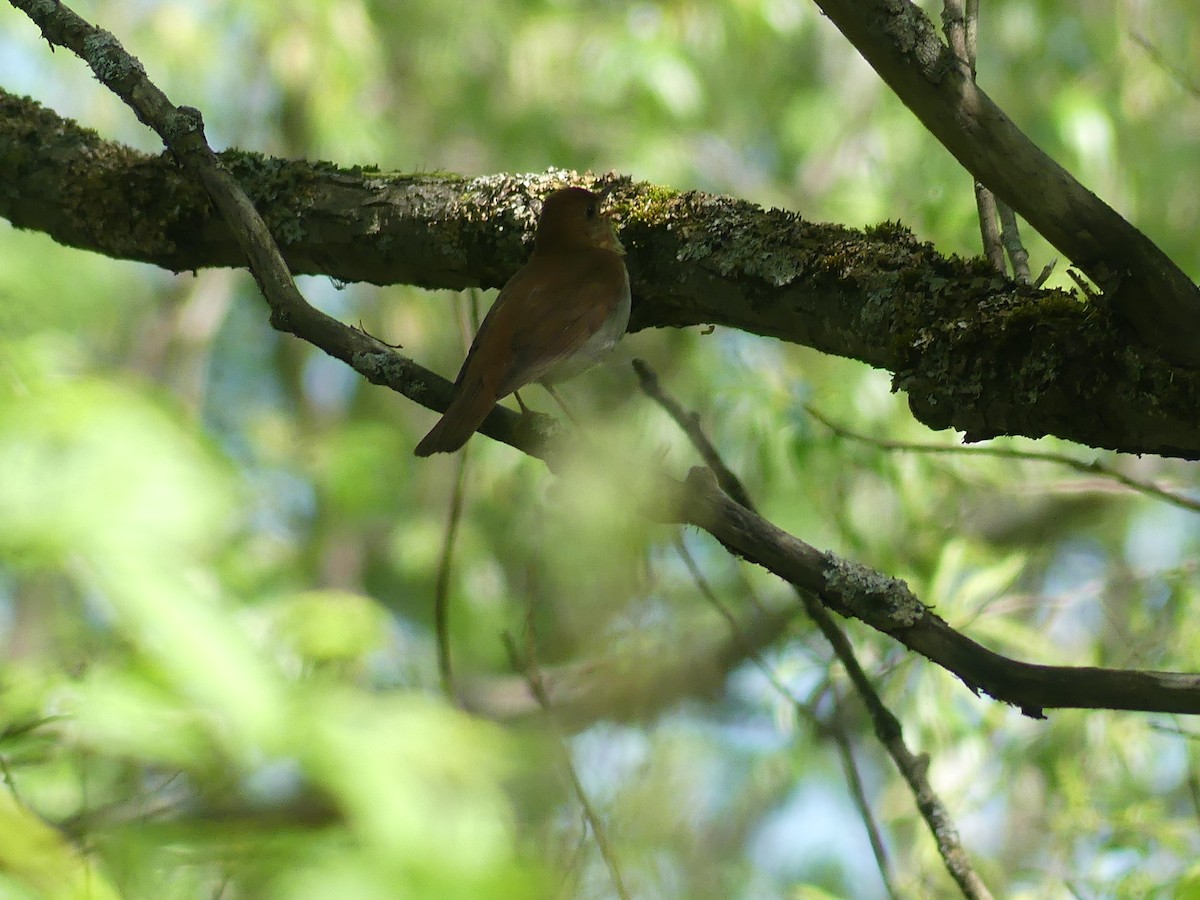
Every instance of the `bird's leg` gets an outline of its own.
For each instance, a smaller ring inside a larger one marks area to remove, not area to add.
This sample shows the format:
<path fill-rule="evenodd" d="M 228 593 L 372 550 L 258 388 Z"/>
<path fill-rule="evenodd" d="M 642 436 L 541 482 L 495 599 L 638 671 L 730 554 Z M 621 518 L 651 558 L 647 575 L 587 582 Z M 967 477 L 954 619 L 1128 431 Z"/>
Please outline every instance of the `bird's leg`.
<path fill-rule="evenodd" d="M 543 386 L 560 407 L 571 422 L 578 427 L 580 424 L 578 420 L 572 413 L 560 396 L 550 384 L 543 382 Z"/>
<path fill-rule="evenodd" d="M 514 391 L 513 395 L 520 408 L 522 416 L 527 416 L 531 413 L 529 409 L 520 397 L 519 392 Z"/>

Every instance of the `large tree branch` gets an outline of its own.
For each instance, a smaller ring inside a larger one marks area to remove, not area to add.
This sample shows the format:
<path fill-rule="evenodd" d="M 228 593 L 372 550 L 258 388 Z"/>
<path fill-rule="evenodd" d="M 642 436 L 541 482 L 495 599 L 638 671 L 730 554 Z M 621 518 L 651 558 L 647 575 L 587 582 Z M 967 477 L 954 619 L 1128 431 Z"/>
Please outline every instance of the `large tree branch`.
<path fill-rule="evenodd" d="M 632 328 L 717 323 L 810 346 L 892 371 L 917 417 L 932 428 L 957 427 L 974 440 L 1003 434 L 1056 435 L 1098 447 L 1200 458 L 1200 372 L 1170 363 L 1122 328 L 1120 320 L 1067 294 L 1016 285 L 980 262 L 944 257 L 897 225 L 860 231 L 802 221 L 797 215 L 723 198 L 630 185 L 614 195 L 636 293 Z M 342 281 L 403 282 L 432 287 L 496 286 L 520 264 L 526 252 L 521 239 L 533 225 L 534 198 L 568 175 L 477 178 L 396 176 L 227 151 L 220 158 L 255 203 L 294 273 L 323 273 Z M 107 141 L 31 102 L 0 94 L 0 214 L 21 227 L 38 229 L 67 244 L 178 270 L 245 264 L 238 243 L 201 188 L 168 157 L 150 157 Z M 335 355 L 347 361 L 356 350 L 371 350 L 359 340 Z"/>
<path fill-rule="evenodd" d="M 940 39 L 925 13 L 909 0 L 814 0 L 929 131 L 977 178 L 1023 217 L 1092 278 L 1119 313 L 1134 325 L 1146 342 L 1163 350 L 1173 361 L 1200 366 L 1200 289 L 1148 238 L 1087 189 L 1034 144 L 974 82 L 968 60 L 958 59 Z"/>

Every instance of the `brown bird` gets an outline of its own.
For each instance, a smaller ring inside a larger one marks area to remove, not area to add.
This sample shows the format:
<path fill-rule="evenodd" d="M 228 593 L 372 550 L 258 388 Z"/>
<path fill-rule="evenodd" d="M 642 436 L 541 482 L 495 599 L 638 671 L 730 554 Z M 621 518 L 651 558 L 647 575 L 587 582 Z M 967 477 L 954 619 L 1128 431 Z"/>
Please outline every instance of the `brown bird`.
<path fill-rule="evenodd" d="M 417 456 L 456 451 L 470 438 L 500 399 L 537 380 L 548 386 L 586 370 L 606 354 L 626 331 L 631 307 L 630 281 L 622 257 L 624 251 L 608 218 L 599 211 L 606 192 L 599 194 L 575 187 L 555 191 L 545 200 L 536 229 L 534 249 L 530 260 L 508 281 L 482 323 L 458 375 L 450 404 L 444 415 L 414 449 Z"/>

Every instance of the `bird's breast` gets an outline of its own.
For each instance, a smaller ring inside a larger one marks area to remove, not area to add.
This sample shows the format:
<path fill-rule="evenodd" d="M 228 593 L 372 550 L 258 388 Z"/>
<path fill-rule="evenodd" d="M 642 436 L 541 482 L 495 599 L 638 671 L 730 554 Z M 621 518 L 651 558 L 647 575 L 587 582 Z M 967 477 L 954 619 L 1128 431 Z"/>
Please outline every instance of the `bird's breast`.
<path fill-rule="evenodd" d="M 597 330 L 590 335 L 575 353 L 561 362 L 541 380 L 550 383 L 555 383 L 569 379 L 592 367 L 610 352 L 626 331 L 631 313 L 631 292 L 628 279 L 626 276 L 616 302 Z"/>

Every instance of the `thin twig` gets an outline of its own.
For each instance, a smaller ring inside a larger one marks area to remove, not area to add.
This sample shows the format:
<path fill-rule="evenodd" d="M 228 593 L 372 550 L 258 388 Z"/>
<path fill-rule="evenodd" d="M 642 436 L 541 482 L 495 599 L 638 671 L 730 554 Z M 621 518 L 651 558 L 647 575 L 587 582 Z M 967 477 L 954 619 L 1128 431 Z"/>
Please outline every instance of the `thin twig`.
<path fill-rule="evenodd" d="M 997 206 L 1001 224 L 1001 240 L 1004 248 L 1012 264 L 1014 278 L 1024 284 L 1030 284 L 1032 279 L 1029 267 L 1029 255 L 1023 245 L 1016 216 L 1012 208 L 998 199 Z"/>
<path fill-rule="evenodd" d="M 519 653 L 511 634 L 504 632 L 503 639 L 513 668 L 524 674 L 531 692 L 544 712 L 548 714 L 547 718 L 561 766 L 565 772 L 595 839 L 610 876 L 615 891 L 620 900 L 630 900 L 631 896 L 626 889 L 618 860 L 602 820 L 592 804 L 582 783 L 566 745 L 565 737 L 553 719 L 553 710 L 542 679 L 536 656 L 536 650 L 532 627 L 532 617 L 528 617 L 526 628 L 527 639 L 524 653 Z"/>
<path fill-rule="evenodd" d="M 970 62 L 973 80 L 976 73 L 976 65 L 978 45 L 979 0 L 967 0 L 965 15 L 965 40 L 967 57 Z"/>
<path fill-rule="evenodd" d="M 1200 84 L 1186 71 L 1177 64 L 1167 60 L 1158 47 L 1142 34 L 1134 32 L 1131 36 L 1133 41 L 1143 48 L 1154 62 L 1182 89 L 1195 96 L 1200 97 Z"/>
<path fill-rule="evenodd" d="M 1004 275 L 1008 274 L 1001 232 L 998 222 L 998 213 L 995 195 L 981 182 L 975 179 L 974 188 L 983 250 L 985 256 L 994 269 Z"/>
<path fill-rule="evenodd" d="M 1036 279 L 1033 282 L 1033 286 L 1040 290 L 1053 272 L 1058 262 L 1058 257 L 1053 257 L 1043 268 Z"/>
<path fill-rule="evenodd" d="M 1031 282 L 1027 252 L 1022 244 L 1015 214 L 1010 206 L 995 196 L 989 188 L 975 178 L 974 187 L 985 256 L 997 271 L 1003 274 L 1008 273 L 1004 258 L 1006 251 L 1011 264 L 1014 279 L 1026 285 Z M 978 0 L 969 0 L 964 8 L 963 0 L 944 0 L 943 13 L 943 25 L 952 53 L 966 65 L 972 82 L 976 81 L 978 38 Z"/>
<path fill-rule="evenodd" d="M 639 379 L 640 386 L 644 393 L 659 404 L 671 417 L 684 432 L 706 464 L 716 477 L 723 490 L 746 509 L 755 509 L 752 502 L 737 476 L 728 468 L 701 428 L 698 415 L 688 412 L 663 390 L 657 376 L 644 360 L 634 359 L 632 365 Z"/>
<path fill-rule="evenodd" d="M 543 387 L 562 410 L 568 419 L 578 428 L 581 425 L 579 421 L 554 387 L 548 383 L 543 383 Z"/>
<path fill-rule="evenodd" d="M 779 679 L 772 667 L 767 664 L 761 654 L 745 636 L 741 626 L 732 612 L 717 596 L 701 571 L 697 562 L 684 543 L 680 534 L 676 533 L 672 542 L 677 553 L 680 557 L 701 594 L 725 620 L 734 636 L 741 641 L 747 656 L 765 677 L 774 690 L 790 702 L 800 714 L 810 718 L 814 716 L 813 710 L 801 703 Z"/>
<path fill-rule="evenodd" d="M 555 895 L 560 900 L 566 900 L 576 897 L 578 889 L 580 871 L 587 847 L 587 840 L 588 822 L 585 814 L 582 819 L 579 837 L 575 842 L 568 859 L 561 867 L 563 874 L 557 891 Z"/>
<path fill-rule="evenodd" d="M 1097 460 L 1083 461 L 1058 453 L 989 446 L 946 445 L 899 441 L 874 437 L 854 431 L 834 421 L 811 405 L 805 405 L 807 412 L 839 436 L 871 445 L 886 450 L 935 454 L 975 455 L 1052 463 L 1083 473 L 1101 476 L 1139 493 L 1155 498 L 1187 510 L 1200 512 L 1200 501 L 1166 489 L 1151 482 L 1129 476 Z"/>
<path fill-rule="evenodd" d="M 868 836 L 886 892 L 893 900 L 897 900 L 900 896 L 891 880 L 890 873 L 890 864 L 882 836 L 870 807 L 860 772 L 853 754 L 853 749 L 849 736 L 835 713 L 825 725 L 838 749 L 845 777 L 850 788 L 853 801 L 867 827 Z"/>
<path fill-rule="evenodd" d="M 434 592 L 434 617 L 438 664 L 443 692 L 450 700 L 455 698 L 449 628 L 449 585 L 452 568 L 452 558 L 463 510 L 465 493 L 464 489 L 469 447 L 469 442 L 457 457 L 454 484 L 450 500 Z M 463 328 L 461 336 L 464 350 L 471 345 L 474 334 L 478 331 L 480 295 L 479 289 L 470 289 L 469 294 L 470 301 L 467 307 L 467 315 L 460 318 Z"/>
<path fill-rule="evenodd" d="M 434 592 L 434 615 L 438 665 L 443 691 L 449 699 L 455 696 L 452 666 L 449 627 L 449 587 L 452 570 L 452 561 L 463 510 L 465 475 L 467 471 L 469 446 L 465 446 L 457 456 L 455 480 L 450 500 Z"/>
<path fill-rule="evenodd" d="M 975 179 L 975 191 L 980 213 L 981 228 L 984 234 L 984 246 L 988 258 L 1001 273 L 1006 273 L 1003 256 L 1005 251 L 1011 264 L 1014 279 L 1026 285 L 1031 282 L 1028 254 L 1022 243 L 1015 213 L 1009 205 L 993 195 L 991 191 Z M 961 29 L 951 29 L 948 22 L 947 32 L 952 48 L 967 61 L 972 82 L 976 82 L 979 16 L 979 0 L 968 0 L 964 12 L 961 0 L 945 0 L 947 11 L 954 9 L 961 18 Z M 1000 225 L 999 236 L 995 234 L 997 216 Z M 987 199 L 986 205 L 981 199 L 984 194 Z M 999 265 L 996 257 L 999 253 Z"/>

